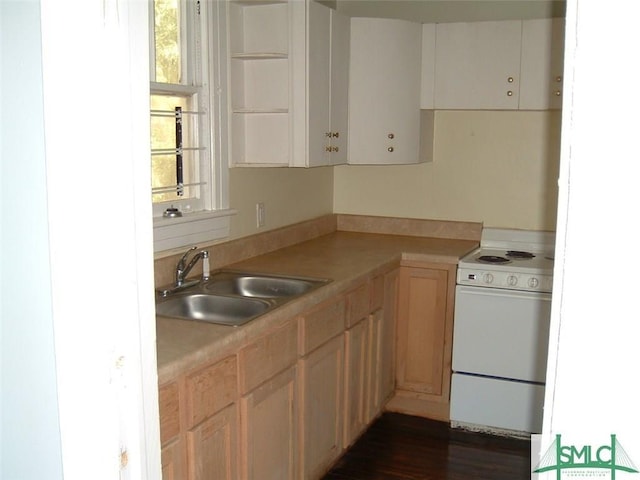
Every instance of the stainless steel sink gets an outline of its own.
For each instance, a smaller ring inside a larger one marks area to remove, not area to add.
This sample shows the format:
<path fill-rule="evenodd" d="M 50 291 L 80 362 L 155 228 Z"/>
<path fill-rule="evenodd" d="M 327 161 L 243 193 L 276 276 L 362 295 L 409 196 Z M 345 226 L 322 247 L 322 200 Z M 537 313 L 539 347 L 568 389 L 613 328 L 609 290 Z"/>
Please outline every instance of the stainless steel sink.
<path fill-rule="evenodd" d="M 330 282 L 331 280 L 302 277 L 296 277 L 266 274 L 260 274 L 229 270 L 222 270 L 213 273 L 206 281 L 190 281 L 178 287 L 172 286 L 157 290 L 156 313 L 164 316 L 234 326 L 242 325 L 271 310 L 295 298 Z"/>
<path fill-rule="evenodd" d="M 157 303 L 156 308 L 157 315 L 202 321 L 212 323 L 235 326 L 241 325 L 264 313 L 272 307 L 271 303 L 260 299 L 217 295 L 206 293 L 191 293 L 184 292 L 169 297 Z"/>
<path fill-rule="evenodd" d="M 204 285 L 204 289 L 209 292 L 219 294 L 236 295 L 245 297 L 278 298 L 296 297 L 326 283 L 326 281 L 322 280 L 291 277 L 270 276 L 223 271 L 216 274 L 209 279 Z"/>

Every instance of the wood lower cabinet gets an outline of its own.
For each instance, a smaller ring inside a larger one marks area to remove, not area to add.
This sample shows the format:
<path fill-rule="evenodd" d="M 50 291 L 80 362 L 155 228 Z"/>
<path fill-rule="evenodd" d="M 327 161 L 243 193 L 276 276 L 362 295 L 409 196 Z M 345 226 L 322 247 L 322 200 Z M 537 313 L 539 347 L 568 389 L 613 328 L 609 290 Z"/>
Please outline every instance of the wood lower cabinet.
<path fill-rule="evenodd" d="M 178 480 L 185 477 L 186 468 L 185 465 L 185 450 L 184 443 L 181 439 L 180 434 L 179 388 L 177 382 L 173 382 L 159 388 L 159 405 L 161 416 L 160 432 L 161 434 L 161 458 L 162 476 L 164 480 Z"/>
<path fill-rule="evenodd" d="M 187 432 L 187 454 L 188 476 L 189 480 L 234 480 L 238 478 L 237 471 L 237 405 L 231 404 Z"/>
<path fill-rule="evenodd" d="M 241 478 L 261 480 L 294 480 L 297 474 L 298 446 L 298 385 L 296 364 L 298 357 L 298 326 L 297 319 L 291 319 L 276 327 L 265 335 L 242 348 L 239 353 L 239 375 L 241 395 L 240 403 L 241 447 Z"/>
<path fill-rule="evenodd" d="M 379 321 L 383 324 L 377 327 L 380 334 L 380 357 L 378 361 L 380 368 L 377 376 L 380 382 L 379 387 L 380 405 L 376 405 L 376 409 L 381 410 L 392 396 L 396 386 L 396 332 L 399 284 L 400 276 L 400 269 L 395 269 L 384 276 L 383 306 L 374 315 L 373 319 L 378 321 L 377 317 L 382 313 L 382 317 Z"/>
<path fill-rule="evenodd" d="M 165 480 L 180 480 L 185 477 L 185 458 L 184 460 L 185 451 L 184 446 L 182 441 L 175 441 L 167 444 L 164 444 L 161 450 L 161 457 L 162 479 Z"/>
<path fill-rule="evenodd" d="M 417 264 L 404 265 L 400 270 L 397 328 L 396 392 L 387 409 L 443 420 L 449 420 L 449 404 L 453 326 L 453 303 L 454 299 L 456 266 L 447 264 Z"/>
<path fill-rule="evenodd" d="M 345 352 L 346 358 L 345 373 L 345 401 L 344 430 L 344 446 L 350 446 L 366 428 L 369 418 L 369 400 L 368 389 L 373 380 L 371 376 L 370 349 L 370 325 L 368 316 L 345 332 Z"/>
<path fill-rule="evenodd" d="M 292 367 L 268 381 L 241 399 L 241 403 L 242 473 L 242 479 L 271 480 L 295 480 L 297 473 L 298 443 L 297 435 L 298 417 L 297 412 L 297 375 L 296 368 Z"/>
<path fill-rule="evenodd" d="M 182 374 L 159 389 L 163 480 L 255 479 L 264 480 L 313 480 L 321 477 L 382 410 L 395 385 L 394 361 L 396 296 L 398 288 L 398 270 L 365 278 L 348 292 L 338 295 L 292 318 L 283 320 L 258 337 L 246 340 L 229 356 Z"/>
<path fill-rule="evenodd" d="M 346 363 L 345 374 L 345 432 L 344 439 L 345 447 L 351 445 L 381 411 L 394 391 L 395 381 L 394 353 L 395 349 L 395 317 L 397 300 L 398 270 L 375 277 L 365 288 L 361 287 L 348 294 L 348 325 L 354 325 L 345 332 Z M 354 326 L 355 318 L 361 318 Z"/>
<path fill-rule="evenodd" d="M 160 425 L 161 435 L 161 459 L 163 480 L 173 480 L 236 479 L 238 470 L 237 409 L 235 404 L 238 395 L 237 380 L 237 357 L 233 355 L 214 363 L 187 373 L 174 382 L 161 386 L 159 392 Z"/>
<path fill-rule="evenodd" d="M 303 449 L 300 478 L 311 480 L 320 478 L 341 454 L 343 445 L 343 414 L 344 336 L 340 334 L 304 357 L 300 360 L 301 386 L 301 445 Z"/>

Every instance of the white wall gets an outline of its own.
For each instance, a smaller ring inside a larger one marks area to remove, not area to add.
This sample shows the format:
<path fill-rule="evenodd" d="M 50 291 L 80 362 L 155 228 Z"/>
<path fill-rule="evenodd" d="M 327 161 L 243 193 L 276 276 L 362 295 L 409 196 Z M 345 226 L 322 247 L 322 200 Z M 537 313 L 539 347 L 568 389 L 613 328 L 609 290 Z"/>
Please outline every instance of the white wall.
<path fill-rule="evenodd" d="M 236 238 L 258 233 L 331 213 L 333 212 L 333 167 L 303 168 L 242 168 L 230 169 L 230 207 L 238 210 L 238 214 L 231 219 L 231 237 Z M 264 203 L 266 210 L 266 222 L 264 228 L 256 228 L 256 205 L 259 201 Z"/>
<path fill-rule="evenodd" d="M 555 230 L 557 187 L 560 141 L 560 112 L 459 111 L 436 111 L 433 162 L 410 166 L 338 166 L 335 172 L 334 211 L 339 213 L 482 222 L 487 226 L 494 227 L 551 230 Z"/>
<path fill-rule="evenodd" d="M 161 478 L 155 345 L 152 232 L 149 193 L 150 166 L 145 160 L 149 152 L 147 2 L 66 1 L 26 1 L 0 2 L 2 46 L 2 198 L 1 291 L 2 425 L 0 477 L 4 480 L 109 479 L 136 480 Z"/>
<path fill-rule="evenodd" d="M 640 365 L 640 313 L 637 275 L 640 270 L 639 244 L 638 240 L 640 203 L 638 188 L 640 177 L 637 113 L 640 109 L 640 90 L 636 88 L 639 78 L 637 53 L 640 37 L 637 20 L 640 16 L 640 6 L 637 2 L 611 1 L 604 10 L 600 2 L 568 0 L 563 134 L 553 311 L 543 431 L 560 433 L 581 432 L 617 435 L 636 466 L 640 466 L 640 377 L 637 372 Z M 606 88 L 611 82 L 611 72 L 624 81 L 620 88 Z"/>
<path fill-rule="evenodd" d="M 50 277 L 43 125 L 40 31 L 39 25 L 40 5 L 34 1 L 0 2 L 1 113 L 0 218 L 0 369 L 1 386 L 0 401 L 0 478 L 7 480 L 54 480 L 62 478 L 60 431 L 59 427 Z"/>

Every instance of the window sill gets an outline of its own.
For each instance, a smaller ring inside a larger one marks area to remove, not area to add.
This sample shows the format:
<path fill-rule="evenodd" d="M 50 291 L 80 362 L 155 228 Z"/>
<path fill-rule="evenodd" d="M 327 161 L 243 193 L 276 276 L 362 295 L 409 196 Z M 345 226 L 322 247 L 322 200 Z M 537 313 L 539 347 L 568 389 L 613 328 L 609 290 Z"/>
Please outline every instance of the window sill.
<path fill-rule="evenodd" d="M 227 237 L 229 234 L 231 217 L 236 214 L 236 210 L 230 209 L 190 213 L 180 217 L 170 218 L 154 217 L 154 251 L 156 252 L 194 245 L 200 243 L 209 242 Z"/>

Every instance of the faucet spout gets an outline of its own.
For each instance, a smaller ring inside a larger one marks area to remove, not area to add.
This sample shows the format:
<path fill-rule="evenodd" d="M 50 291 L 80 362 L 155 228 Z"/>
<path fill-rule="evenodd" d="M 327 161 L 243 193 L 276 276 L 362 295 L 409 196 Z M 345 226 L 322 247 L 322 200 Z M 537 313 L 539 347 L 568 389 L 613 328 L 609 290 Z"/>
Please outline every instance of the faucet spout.
<path fill-rule="evenodd" d="M 178 287 L 183 285 L 185 279 L 189 273 L 196 264 L 200 259 L 208 259 L 209 255 L 208 251 L 203 250 L 195 254 L 187 264 L 187 261 L 190 253 L 198 248 L 194 246 L 187 251 L 181 258 L 176 267 L 175 278 L 175 286 Z"/>

